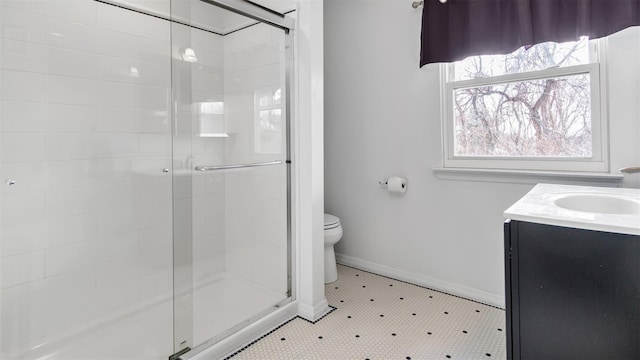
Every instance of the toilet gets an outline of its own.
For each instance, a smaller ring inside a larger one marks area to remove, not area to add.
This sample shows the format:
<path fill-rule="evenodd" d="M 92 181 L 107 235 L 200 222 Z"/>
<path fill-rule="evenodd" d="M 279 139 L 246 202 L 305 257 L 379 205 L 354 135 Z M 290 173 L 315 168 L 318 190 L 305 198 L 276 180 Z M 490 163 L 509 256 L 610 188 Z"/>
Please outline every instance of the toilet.
<path fill-rule="evenodd" d="M 329 214 L 324 214 L 324 280 L 325 284 L 331 283 L 337 281 L 337 270 L 334 246 L 341 238 L 343 234 L 343 230 L 341 226 L 339 217 Z"/>

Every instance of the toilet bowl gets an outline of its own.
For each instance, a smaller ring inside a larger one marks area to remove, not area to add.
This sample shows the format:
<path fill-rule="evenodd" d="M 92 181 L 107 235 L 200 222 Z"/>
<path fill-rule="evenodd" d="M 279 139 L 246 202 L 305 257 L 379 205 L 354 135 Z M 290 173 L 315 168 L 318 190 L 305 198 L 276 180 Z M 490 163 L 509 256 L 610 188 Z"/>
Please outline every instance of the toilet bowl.
<path fill-rule="evenodd" d="M 333 282 L 337 280 L 337 270 L 334 246 L 341 238 L 343 234 L 343 230 L 338 217 L 330 214 L 324 214 L 324 280 L 325 284 Z"/>

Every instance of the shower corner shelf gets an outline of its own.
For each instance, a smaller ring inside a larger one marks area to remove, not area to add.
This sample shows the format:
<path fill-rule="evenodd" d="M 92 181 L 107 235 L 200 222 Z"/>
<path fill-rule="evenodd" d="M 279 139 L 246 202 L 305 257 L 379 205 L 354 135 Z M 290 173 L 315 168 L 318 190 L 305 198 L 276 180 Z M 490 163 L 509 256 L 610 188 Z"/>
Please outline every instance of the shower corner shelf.
<path fill-rule="evenodd" d="M 230 134 L 226 133 L 200 133 L 200 137 L 211 138 L 228 138 Z"/>

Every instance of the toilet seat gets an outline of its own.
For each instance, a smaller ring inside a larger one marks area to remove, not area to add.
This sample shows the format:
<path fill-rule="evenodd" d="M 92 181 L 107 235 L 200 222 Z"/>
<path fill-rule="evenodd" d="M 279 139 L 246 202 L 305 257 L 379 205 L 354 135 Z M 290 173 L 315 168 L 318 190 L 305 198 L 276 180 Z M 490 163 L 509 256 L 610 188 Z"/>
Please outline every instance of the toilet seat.
<path fill-rule="evenodd" d="M 324 284 L 331 283 L 337 280 L 337 269 L 334 245 L 342 239 L 343 231 L 339 218 L 333 215 L 324 213 Z"/>
<path fill-rule="evenodd" d="M 339 218 L 333 215 L 329 214 L 324 214 L 324 230 L 327 230 L 336 228 L 340 226 L 340 222 Z"/>
<path fill-rule="evenodd" d="M 325 225 L 324 230 L 329 230 L 337 228 L 341 226 L 339 223 L 338 224 L 334 224 L 334 225 L 330 227 L 326 226 Z"/>

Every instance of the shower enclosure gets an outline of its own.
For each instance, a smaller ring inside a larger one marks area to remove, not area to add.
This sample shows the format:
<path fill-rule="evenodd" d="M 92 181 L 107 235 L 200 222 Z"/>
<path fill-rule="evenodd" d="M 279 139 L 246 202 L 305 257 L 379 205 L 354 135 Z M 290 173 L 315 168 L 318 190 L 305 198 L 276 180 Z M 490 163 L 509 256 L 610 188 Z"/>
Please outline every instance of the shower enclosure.
<path fill-rule="evenodd" d="M 85 0 L 0 0 L 0 344 L 0 359 L 162 359 L 216 343 L 293 300 L 290 199 L 290 109 L 293 14 L 283 15 L 244 1 L 228 0 L 105 1 Z"/>

